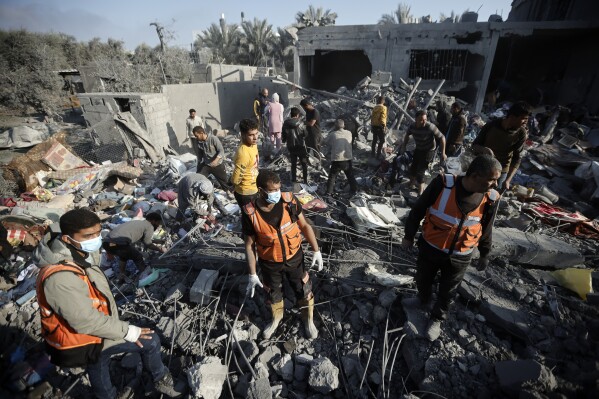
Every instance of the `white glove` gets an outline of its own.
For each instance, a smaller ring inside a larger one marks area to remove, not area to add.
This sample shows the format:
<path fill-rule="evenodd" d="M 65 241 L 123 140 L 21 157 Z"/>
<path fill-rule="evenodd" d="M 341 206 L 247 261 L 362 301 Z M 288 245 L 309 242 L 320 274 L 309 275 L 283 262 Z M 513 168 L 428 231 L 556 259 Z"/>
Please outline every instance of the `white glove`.
<path fill-rule="evenodd" d="M 248 278 L 248 283 L 246 291 L 246 295 L 248 295 L 249 294 L 251 298 L 253 298 L 255 290 L 255 286 L 259 286 L 263 289 L 263 285 L 261 282 L 259 278 L 256 274 L 250 274 Z"/>
<path fill-rule="evenodd" d="M 128 329 L 126 336 L 124 338 L 125 341 L 134 343 L 134 342 L 138 341 L 139 338 L 142 332 L 142 328 L 129 324 Z"/>
<path fill-rule="evenodd" d="M 317 265 L 317 271 L 322 271 L 323 267 L 323 262 L 322 255 L 320 251 L 317 251 L 313 253 L 313 257 L 311 265 L 311 269 L 316 263 Z"/>

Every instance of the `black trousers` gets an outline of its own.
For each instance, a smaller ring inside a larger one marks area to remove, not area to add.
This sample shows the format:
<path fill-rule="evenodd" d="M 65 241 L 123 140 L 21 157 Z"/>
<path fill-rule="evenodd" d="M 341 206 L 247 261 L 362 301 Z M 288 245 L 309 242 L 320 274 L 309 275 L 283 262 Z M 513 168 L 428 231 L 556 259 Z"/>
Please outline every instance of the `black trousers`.
<path fill-rule="evenodd" d="M 250 203 L 252 200 L 256 198 L 258 194 L 257 193 L 250 195 L 243 195 L 236 192 L 234 192 L 234 196 L 238 204 L 241 208 L 246 205 Z"/>
<path fill-rule="evenodd" d="M 315 126 L 309 127 L 307 125 L 308 134 L 306 138 L 306 145 L 311 148 L 315 149 L 316 151 L 320 152 L 322 139 L 322 134 L 319 128 Z"/>
<path fill-rule="evenodd" d="M 380 155 L 385 139 L 385 132 L 383 126 L 372 126 L 372 131 L 373 137 L 371 147 L 371 157 L 374 157 Z M 378 149 L 377 146 L 377 141 L 378 143 Z M 376 148 L 376 153 L 375 151 Z"/>
<path fill-rule="evenodd" d="M 416 149 L 414 152 L 412 163 L 410 166 L 409 173 L 410 177 L 414 177 L 417 183 L 423 183 L 424 181 L 425 172 L 428 168 L 430 163 L 434 156 L 435 150 L 426 150 L 424 151 Z"/>
<path fill-rule="evenodd" d="M 260 267 L 262 271 L 263 278 L 263 282 L 269 293 L 271 303 L 277 303 L 283 300 L 283 279 L 286 278 L 294 292 L 297 300 L 310 298 L 312 294 L 312 285 L 308 273 L 305 268 L 303 252 L 300 250 L 299 254 L 287 263 L 271 263 L 260 260 Z"/>
<path fill-rule="evenodd" d="M 225 191 L 231 191 L 232 189 L 228 182 L 228 178 L 225 167 L 224 162 L 219 165 L 214 167 L 204 164 L 198 164 L 197 169 L 197 173 L 207 177 L 211 174 L 215 177 L 219 184 L 221 188 Z"/>
<path fill-rule="evenodd" d="M 433 284 L 436 276 L 440 271 L 438 299 L 431 312 L 431 318 L 440 320 L 445 318 L 455 296 L 455 293 L 462 280 L 467 268 L 471 262 L 471 255 L 461 256 L 455 255 L 451 256 L 431 246 L 421 236 L 418 241 L 419 253 L 417 261 L 416 283 L 420 300 L 425 304 L 431 300 Z"/>
<path fill-rule="evenodd" d="M 308 182 L 308 157 L 306 152 L 304 148 L 300 148 L 299 150 L 294 149 L 290 150 L 291 170 L 291 178 L 292 182 L 295 182 L 297 178 L 297 165 L 298 157 L 302 167 L 303 177 L 303 181 L 306 185 Z"/>
<path fill-rule="evenodd" d="M 143 256 L 141 252 L 135 248 L 133 244 L 126 245 L 122 245 L 114 244 L 107 242 L 103 242 L 103 247 L 106 251 L 108 253 L 114 256 L 118 256 L 121 261 L 126 262 L 129 260 L 133 260 L 138 269 L 143 269 L 145 265 Z"/>
<path fill-rule="evenodd" d="M 353 171 L 352 160 L 348 160 L 346 161 L 334 161 L 331 163 L 331 167 L 327 184 L 327 194 L 331 194 L 333 192 L 337 175 L 341 172 L 344 172 L 349 182 L 351 191 L 353 192 L 357 191 L 357 182 L 354 176 Z"/>

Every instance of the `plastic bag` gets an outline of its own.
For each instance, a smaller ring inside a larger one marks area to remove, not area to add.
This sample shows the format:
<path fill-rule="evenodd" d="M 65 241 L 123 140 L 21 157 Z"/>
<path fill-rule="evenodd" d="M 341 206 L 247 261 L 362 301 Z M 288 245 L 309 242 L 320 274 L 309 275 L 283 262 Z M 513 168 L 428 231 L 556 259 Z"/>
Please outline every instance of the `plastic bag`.
<path fill-rule="evenodd" d="M 587 294 L 591 293 L 593 292 L 592 283 L 592 278 L 591 276 L 592 270 L 588 269 L 569 268 L 552 272 L 552 274 L 560 285 L 578 294 L 582 299 L 586 301 Z"/>

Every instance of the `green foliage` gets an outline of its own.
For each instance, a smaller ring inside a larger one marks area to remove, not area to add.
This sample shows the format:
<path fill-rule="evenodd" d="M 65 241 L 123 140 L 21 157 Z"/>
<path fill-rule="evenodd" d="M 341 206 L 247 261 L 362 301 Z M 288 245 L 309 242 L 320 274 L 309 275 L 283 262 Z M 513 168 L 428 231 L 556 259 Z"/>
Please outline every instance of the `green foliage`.
<path fill-rule="evenodd" d="M 329 9 L 325 10 L 321 7 L 315 8 L 314 6 L 310 5 L 306 11 L 302 12 L 298 12 L 296 15 L 296 27 L 301 28 L 315 26 L 323 26 L 334 25 L 338 15 Z"/>
<path fill-rule="evenodd" d="M 389 14 L 383 14 L 381 18 L 378 23 L 382 25 L 404 24 L 409 23 L 412 18 L 411 12 L 411 7 L 407 4 L 399 3 L 397 9 L 393 13 Z"/>

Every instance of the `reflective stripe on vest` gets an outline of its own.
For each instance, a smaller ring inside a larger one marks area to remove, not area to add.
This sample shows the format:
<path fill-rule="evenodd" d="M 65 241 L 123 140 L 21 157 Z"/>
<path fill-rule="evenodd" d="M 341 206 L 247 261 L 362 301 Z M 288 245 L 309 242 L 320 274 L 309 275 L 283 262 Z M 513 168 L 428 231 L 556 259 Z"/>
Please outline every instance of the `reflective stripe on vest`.
<path fill-rule="evenodd" d="M 423 227 L 423 236 L 429 245 L 444 252 L 459 255 L 467 255 L 471 254 L 482 236 L 482 219 L 487 203 L 495 201 L 500 197 L 496 190 L 491 190 L 484 195 L 479 205 L 467 215 L 463 215 L 457 204 L 455 183 L 456 179 L 455 175 L 448 174 L 443 176 L 445 186 L 436 201 L 427 211 Z"/>
<path fill-rule="evenodd" d="M 54 312 L 48 303 L 44 291 L 44 283 L 47 278 L 56 273 L 61 272 L 71 272 L 85 282 L 88 287 L 88 296 L 91 301 L 94 308 L 106 315 L 110 315 L 108 302 L 102 293 L 94 287 L 84 270 L 80 267 L 74 264 L 70 263 L 66 264 L 52 265 L 43 267 L 38 275 L 36 283 L 36 289 L 41 318 L 41 334 L 47 343 L 58 350 L 62 350 L 75 348 L 93 344 L 101 344 L 102 338 L 94 336 L 78 333 L 59 315 Z"/>
<path fill-rule="evenodd" d="M 259 211 L 258 212 L 252 204 L 245 205 L 244 210 L 250 217 L 254 228 L 258 257 L 263 260 L 273 262 L 284 262 L 292 257 L 298 252 L 301 247 L 302 237 L 297 221 L 292 220 L 290 207 L 297 206 L 292 194 L 288 192 L 282 192 L 281 196 L 284 202 L 282 216 L 279 228 L 275 228 L 263 219 Z"/>

